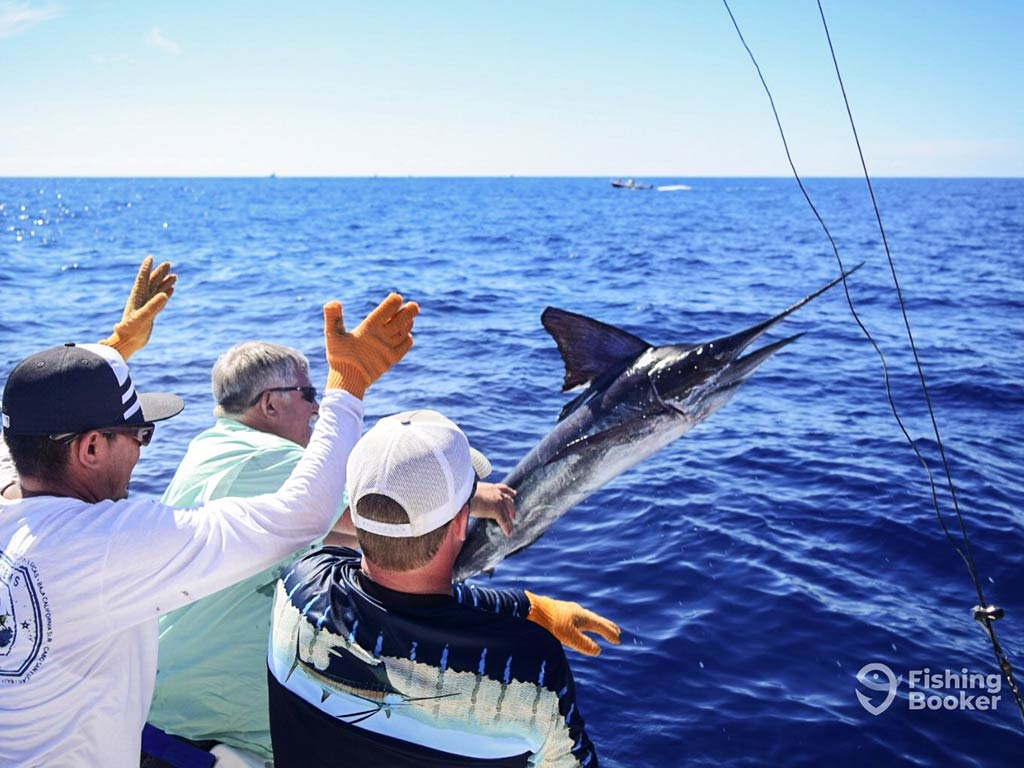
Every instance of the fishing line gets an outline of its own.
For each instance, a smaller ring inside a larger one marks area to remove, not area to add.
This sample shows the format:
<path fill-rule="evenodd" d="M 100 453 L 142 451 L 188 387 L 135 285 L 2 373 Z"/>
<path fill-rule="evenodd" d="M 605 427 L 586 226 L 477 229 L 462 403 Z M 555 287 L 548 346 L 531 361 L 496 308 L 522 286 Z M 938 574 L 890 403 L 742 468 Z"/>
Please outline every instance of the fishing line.
<path fill-rule="evenodd" d="M 973 612 L 974 618 L 981 623 L 990 638 L 997 663 L 1006 678 L 1019 710 L 1024 720 L 1024 701 L 1014 679 L 1012 667 L 997 638 L 993 622 L 1003 616 L 1003 610 L 987 603 L 977 571 L 964 519 L 960 509 L 954 483 L 930 397 L 888 241 L 841 75 L 828 27 L 820 0 L 816 0 L 863 171 L 866 180 L 900 306 L 903 319 L 953 504 L 960 526 L 964 549 L 960 548 L 946 524 L 941 511 L 936 484 L 930 467 L 905 426 L 895 403 L 886 359 L 881 349 L 865 326 L 855 308 L 846 278 L 846 272 L 836 243 L 823 219 L 811 199 L 795 166 L 773 97 L 757 61 L 745 39 L 727 0 L 722 0 L 739 38 L 755 68 L 762 85 L 768 97 L 789 165 L 800 190 L 828 239 L 841 272 L 844 290 L 849 308 L 857 324 L 878 355 L 882 365 L 887 397 L 894 417 L 901 431 L 927 474 L 933 503 L 937 518 L 949 542 L 964 561 L 976 589 L 979 601 Z"/>
<path fill-rule="evenodd" d="M 1024 720 L 1024 701 L 1014 679 L 1012 667 L 1007 656 L 999 642 L 992 622 L 1003 617 L 1003 610 L 987 603 L 976 568 L 964 518 L 959 505 L 950 467 L 947 459 L 922 366 L 911 330 L 909 320 L 878 205 L 864 156 L 821 2 L 817 0 L 817 4 L 853 135 L 864 175 L 868 188 L 899 301 L 905 326 L 941 459 L 953 505 L 959 522 L 966 552 L 965 559 L 979 598 L 979 605 L 974 610 L 974 618 L 980 622 L 990 638 L 997 663 L 1005 676 Z M 947 536 L 954 547 L 964 557 L 950 535 L 944 523 L 936 499 L 936 510 Z"/>

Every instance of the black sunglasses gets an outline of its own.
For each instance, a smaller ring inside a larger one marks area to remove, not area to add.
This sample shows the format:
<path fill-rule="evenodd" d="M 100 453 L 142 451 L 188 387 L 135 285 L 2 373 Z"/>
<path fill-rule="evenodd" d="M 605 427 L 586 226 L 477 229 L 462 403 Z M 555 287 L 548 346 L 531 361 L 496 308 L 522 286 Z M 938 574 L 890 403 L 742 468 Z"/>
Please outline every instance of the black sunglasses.
<path fill-rule="evenodd" d="M 125 434 L 133 438 L 143 446 L 149 445 L 155 432 L 155 424 L 144 424 L 138 427 L 130 426 L 125 426 L 102 428 L 97 431 L 107 435 L 116 433 Z M 49 439 L 60 443 L 69 444 L 83 433 L 75 432 L 73 433 L 67 433 L 48 435 Z"/>
<path fill-rule="evenodd" d="M 270 392 L 278 392 L 299 391 L 303 399 L 310 403 L 315 403 L 317 396 L 317 388 L 313 386 L 290 386 L 286 387 L 273 387 L 262 390 L 249 404 L 249 408 L 258 403 L 265 393 Z"/>

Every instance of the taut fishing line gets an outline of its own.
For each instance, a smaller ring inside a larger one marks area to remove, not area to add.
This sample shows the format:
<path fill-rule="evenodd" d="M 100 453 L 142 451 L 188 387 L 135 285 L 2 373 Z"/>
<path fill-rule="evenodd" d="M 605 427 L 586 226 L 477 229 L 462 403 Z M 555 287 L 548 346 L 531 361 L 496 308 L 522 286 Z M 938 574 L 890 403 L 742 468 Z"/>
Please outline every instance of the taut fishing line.
<path fill-rule="evenodd" d="M 910 345 L 955 512 L 959 522 L 964 548 L 960 547 L 947 526 L 941 511 L 936 483 L 929 465 L 906 428 L 894 400 L 887 362 L 881 349 L 864 324 L 855 308 L 846 278 L 846 271 L 836 243 L 822 217 L 810 197 L 795 166 L 773 97 L 756 59 L 745 39 L 727 0 L 722 0 L 742 44 L 751 60 L 769 100 L 790 168 L 803 195 L 828 239 L 841 272 L 844 290 L 849 308 L 857 324 L 878 355 L 882 366 L 887 397 L 894 417 L 901 431 L 927 474 L 933 503 L 938 520 L 948 540 L 963 560 L 973 581 L 979 600 L 973 611 L 973 617 L 982 624 L 991 641 L 997 663 L 1007 681 L 1024 721 L 1024 701 L 1016 683 L 1008 656 L 999 643 L 993 623 L 1004 615 L 1003 610 L 987 603 L 976 568 L 964 518 L 960 509 L 954 483 L 930 397 L 886 234 L 845 89 L 821 2 L 816 0 L 864 175 L 869 191 Z"/>

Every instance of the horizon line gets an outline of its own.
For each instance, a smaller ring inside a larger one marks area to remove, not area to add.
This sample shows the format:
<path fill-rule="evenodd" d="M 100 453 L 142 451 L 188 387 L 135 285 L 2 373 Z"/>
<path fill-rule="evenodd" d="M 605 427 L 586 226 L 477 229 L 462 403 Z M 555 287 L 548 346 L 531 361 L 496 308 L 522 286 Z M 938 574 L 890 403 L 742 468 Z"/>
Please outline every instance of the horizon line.
<path fill-rule="evenodd" d="M 784 179 L 793 180 L 793 175 L 717 175 L 656 174 L 638 175 L 598 174 L 594 175 L 526 174 L 463 174 L 457 175 L 435 174 L 308 175 L 296 174 L 183 174 L 142 174 L 30 175 L 0 174 L 0 180 L 93 179 L 114 179 L 118 180 L 137 179 L 261 179 L 320 180 L 351 179 L 355 180 L 428 179 L 609 179 L 631 178 L 635 180 L 650 179 L 754 179 L 769 180 Z M 978 180 L 1024 180 L 1024 175 L 902 175 L 872 174 L 871 179 L 910 179 L 933 180 L 951 179 Z M 801 174 L 800 179 L 863 179 L 864 175 Z"/>

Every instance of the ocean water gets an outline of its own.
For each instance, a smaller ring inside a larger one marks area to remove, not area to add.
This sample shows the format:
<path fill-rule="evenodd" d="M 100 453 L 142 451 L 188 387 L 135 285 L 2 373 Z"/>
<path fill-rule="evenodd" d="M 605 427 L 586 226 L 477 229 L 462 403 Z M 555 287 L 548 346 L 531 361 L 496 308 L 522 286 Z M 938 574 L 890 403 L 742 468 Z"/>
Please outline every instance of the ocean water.
<path fill-rule="evenodd" d="M 235 342 L 260 337 L 305 349 L 317 383 L 324 381 L 321 303 L 340 298 L 353 325 L 391 289 L 422 303 L 414 351 L 367 394 L 368 421 L 403 408 L 436 407 L 457 420 L 503 475 L 551 428 L 564 401 L 562 360 L 538 319 L 548 304 L 586 314 L 659 344 L 704 341 L 742 329 L 784 308 L 839 274 L 828 243 L 791 179 L 662 179 L 692 189 L 667 192 L 613 190 L 605 179 L 269 179 L 0 179 L 0 362 L 5 372 L 32 351 L 68 340 L 95 340 L 108 332 L 144 254 L 174 262 L 180 283 L 147 348 L 131 361 L 139 390 L 177 392 L 188 402 L 183 415 L 161 426 L 136 471 L 133 493 L 157 496 L 193 436 L 212 422 L 209 371 L 218 354 Z M 621 623 L 624 641 L 593 660 L 570 651 L 588 729 L 607 766 L 888 765 L 1020 765 L 1024 726 L 1004 684 L 995 711 L 910 710 L 908 679 L 913 670 L 997 673 L 987 638 L 970 616 L 977 597 L 965 567 L 935 520 L 927 478 L 889 413 L 879 360 L 853 321 L 840 287 L 798 312 L 770 335 L 806 334 L 766 363 L 725 409 L 573 510 L 529 550 L 503 563 L 492 580 L 578 601 Z M 1024 182 L 1017 180 L 881 180 L 875 186 L 986 596 L 1008 613 L 996 628 L 1024 674 L 1024 392 Z M 910 433 L 941 480 L 938 455 L 864 181 L 811 179 L 808 185 L 848 265 L 865 264 L 849 282 L 853 301 L 887 357 L 895 396 Z M 876 661 L 902 677 L 893 705 L 873 716 L 858 701 L 857 692 L 883 699 L 856 680 L 859 669 Z M 952 532 L 959 532 L 946 489 L 938 497 Z"/>

